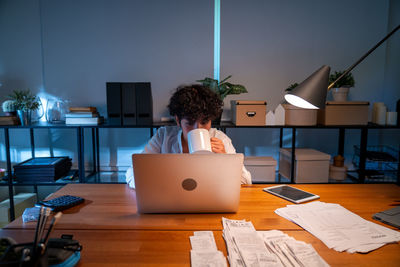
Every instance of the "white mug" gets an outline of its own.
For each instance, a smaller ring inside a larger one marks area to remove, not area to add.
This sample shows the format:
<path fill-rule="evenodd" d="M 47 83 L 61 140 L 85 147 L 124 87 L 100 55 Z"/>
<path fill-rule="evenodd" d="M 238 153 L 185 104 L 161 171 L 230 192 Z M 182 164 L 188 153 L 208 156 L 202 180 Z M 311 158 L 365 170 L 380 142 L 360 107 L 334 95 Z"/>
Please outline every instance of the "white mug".
<path fill-rule="evenodd" d="M 200 129 L 195 129 L 189 132 L 188 135 L 188 141 L 189 153 L 210 153 L 212 152 L 210 139 L 209 132 L 208 130 L 199 128 Z"/>

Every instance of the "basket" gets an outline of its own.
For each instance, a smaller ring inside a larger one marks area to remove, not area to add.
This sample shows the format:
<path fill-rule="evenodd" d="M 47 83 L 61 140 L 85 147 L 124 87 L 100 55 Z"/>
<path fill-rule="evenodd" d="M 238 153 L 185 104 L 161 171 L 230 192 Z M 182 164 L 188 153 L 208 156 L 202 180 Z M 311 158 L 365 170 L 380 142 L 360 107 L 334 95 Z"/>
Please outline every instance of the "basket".
<path fill-rule="evenodd" d="M 365 171 L 365 181 L 378 182 L 397 182 L 397 177 L 399 158 L 399 151 L 392 147 L 384 145 L 379 145 L 377 146 L 367 146 L 366 156 Z M 354 153 L 352 161 L 355 166 L 359 169 L 360 155 L 360 146 L 354 146 Z"/>

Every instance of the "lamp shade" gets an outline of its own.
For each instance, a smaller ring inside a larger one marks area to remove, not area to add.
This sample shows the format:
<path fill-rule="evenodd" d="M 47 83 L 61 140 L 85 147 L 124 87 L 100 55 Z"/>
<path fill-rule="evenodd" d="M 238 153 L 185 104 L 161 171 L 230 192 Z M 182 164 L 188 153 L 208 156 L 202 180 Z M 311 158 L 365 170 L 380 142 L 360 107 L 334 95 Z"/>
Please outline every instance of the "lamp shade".
<path fill-rule="evenodd" d="M 331 67 L 324 65 L 287 94 L 285 96 L 285 100 L 291 104 L 298 107 L 309 109 L 315 109 L 324 108 L 328 89 L 328 81 Z"/>

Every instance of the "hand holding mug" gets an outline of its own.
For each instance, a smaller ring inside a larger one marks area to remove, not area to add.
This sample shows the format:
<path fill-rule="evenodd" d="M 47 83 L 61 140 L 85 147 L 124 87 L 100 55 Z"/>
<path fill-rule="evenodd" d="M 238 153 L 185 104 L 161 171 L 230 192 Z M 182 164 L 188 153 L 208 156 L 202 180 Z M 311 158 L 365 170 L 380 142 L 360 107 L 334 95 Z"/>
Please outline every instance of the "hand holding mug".
<path fill-rule="evenodd" d="M 213 152 L 216 153 L 221 153 L 225 154 L 226 153 L 224 145 L 222 141 L 223 140 L 221 140 L 217 138 L 213 137 L 210 139 L 211 143 L 211 147 Z"/>

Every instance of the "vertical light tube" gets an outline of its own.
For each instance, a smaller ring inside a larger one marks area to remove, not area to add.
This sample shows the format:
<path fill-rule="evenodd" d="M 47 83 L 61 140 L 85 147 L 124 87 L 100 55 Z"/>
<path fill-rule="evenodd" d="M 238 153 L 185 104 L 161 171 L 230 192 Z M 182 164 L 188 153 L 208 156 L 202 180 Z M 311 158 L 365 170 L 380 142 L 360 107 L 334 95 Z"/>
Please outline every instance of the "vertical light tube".
<path fill-rule="evenodd" d="M 41 92 L 46 92 L 46 84 L 45 67 L 44 46 L 44 40 L 43 34 L 44 36 L 43 29 L 43 14 L 42 9 L 43 7 L 42 0 L 38 0 L 39 8 L 39 13 L 40 33 L 40 43 L 41 59 L 42 81 L 42 85 L 40 89 Z M 40 98 L 40 100 L 42 104 L 43 114 L 41 118 L 40 116 L 40 121 L 46 121 L 47 100 L 48 99 L 44 99 Z"/>
<path fill-rule="evenodd" d="M 214 79 L 219 81 L 220 79 L 220 0 L 213 0 L 215 1 L 214 12 Z"/>
<path fill-rule="evenodd" d="M 43 29 L 43 19 L 42 4 L 42 0 L 39 0 L 38 5 L 39 3 L 39 13 L 40 39 L 40 46 L 42 66 L 42 81 L 43 85 L 42 88 L 44 92 L 46 88 L 45 63 L 44 53 L 44 49 L 43 38 L 44 40 L 43 34 L 44 36 Z"/>

